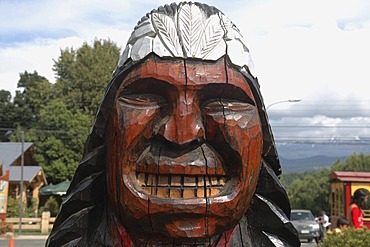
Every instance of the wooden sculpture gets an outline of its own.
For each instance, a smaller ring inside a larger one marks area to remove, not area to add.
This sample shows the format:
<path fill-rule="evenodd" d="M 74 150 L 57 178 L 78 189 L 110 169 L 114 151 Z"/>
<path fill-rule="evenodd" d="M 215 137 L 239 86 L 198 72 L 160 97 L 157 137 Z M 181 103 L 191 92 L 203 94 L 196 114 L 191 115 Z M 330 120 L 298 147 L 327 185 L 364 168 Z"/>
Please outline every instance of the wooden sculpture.
<path fill-rule="evenodd" d="M 256 78 L 251 74 L 252 67 L 249 53 L 238 30 L 232 22 L 217 9 L 200 3 L 182 3 L 162 6 L 143 17 L 132 34 L 109 84 L 87 144 L 84 158 L 76 172 L 64 203 L 47 242 L 47 246 L 254 246 L 300 246 L 296 231 L 289 221 L 290 205 L 284 189 L 277 177 L 281 172 L 275 146 Z"/>

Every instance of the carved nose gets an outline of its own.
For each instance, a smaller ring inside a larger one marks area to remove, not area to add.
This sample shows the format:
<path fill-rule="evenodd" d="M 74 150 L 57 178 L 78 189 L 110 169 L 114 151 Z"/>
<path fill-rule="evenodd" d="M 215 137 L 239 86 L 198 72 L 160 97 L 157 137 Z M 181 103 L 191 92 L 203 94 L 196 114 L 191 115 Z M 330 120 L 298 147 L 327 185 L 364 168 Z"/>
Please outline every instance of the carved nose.
<path fill-rule="evenodd" d="M 188 143 L 200 138 L 205 138 L 205 134 L 204 127 L 201 120 L 201 116 L 199 108 L 191 107 L 186 107 L 186 104 L 175 109 L 171 115 L 165 120 L 163 122 L 159 131 L 162 136 L 169 141 L 180 145 Z"/>

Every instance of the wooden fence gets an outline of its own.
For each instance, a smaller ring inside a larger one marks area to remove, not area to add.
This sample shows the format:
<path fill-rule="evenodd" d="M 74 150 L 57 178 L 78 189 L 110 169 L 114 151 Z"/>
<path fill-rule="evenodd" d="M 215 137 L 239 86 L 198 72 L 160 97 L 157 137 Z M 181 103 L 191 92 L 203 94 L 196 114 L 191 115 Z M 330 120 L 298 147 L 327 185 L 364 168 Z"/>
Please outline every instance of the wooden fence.
<path fill-rule="evenodd" d="M 39 231 L 44 234 L 48 234 L 51 229 L 52 229 L 54 221 L 55 221 L 55 217 L 50 217 L 50 212 L 43 212 L 41 218 L 22 218 L 22 230 L 34 230 Z M 13 231 L 17 231 L 19 228 L 19 218 L 6 218 L 6 223 L 12 227 L 9 227 L 13 229 Z"/>

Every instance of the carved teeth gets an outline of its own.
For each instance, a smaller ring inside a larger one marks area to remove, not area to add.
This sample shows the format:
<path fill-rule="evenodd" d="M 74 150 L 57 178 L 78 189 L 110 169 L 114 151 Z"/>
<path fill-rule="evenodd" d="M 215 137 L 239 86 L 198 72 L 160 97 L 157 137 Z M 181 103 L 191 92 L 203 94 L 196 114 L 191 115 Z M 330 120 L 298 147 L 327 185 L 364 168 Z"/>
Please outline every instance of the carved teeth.
<path fill-rule="evenodd" d="M 171 176 L 171 186 L 181 186 L 181 176 Z"/>
<path fill-rule="evenodd" d="M 196 177 L 184 177 L 184 186 L 196 186 Z"/>
<path fill-rule="evenodd" d="M 212 197 L 216 196 L 221 193 L 224 187 L 227 180 L 226 176 L 218 176 L 214 175 L 210 176 L 205 176 L 197 175 L 199 176 L 176 175 L 152 174 L 140 172 L 137 172 L 136 175 L 137 182 L 144 192 L 144 193 L 162 198 L 182 199 L 187 198 L 197 198 Z"/>
<path fill-rule="evenodd" d="M 192 189 L 183 189 L 183 198 L 192 198 L 196 197 L 194 195 L 194 190 Z"/>
<path fill-rule="evenodd" d="M 170 198 L 181 198 L 181 189 L 170 189 Z"/>

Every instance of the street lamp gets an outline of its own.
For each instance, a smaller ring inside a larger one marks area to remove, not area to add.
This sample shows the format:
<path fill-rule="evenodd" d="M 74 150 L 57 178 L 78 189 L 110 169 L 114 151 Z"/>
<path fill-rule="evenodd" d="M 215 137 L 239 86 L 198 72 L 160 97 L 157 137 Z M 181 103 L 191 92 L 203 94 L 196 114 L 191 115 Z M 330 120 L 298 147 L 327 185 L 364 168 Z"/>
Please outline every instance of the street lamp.
<path fill-rule="evenodd" d="M 299 102 L 302 100 L 300 99 L 290 99 L 288 100 L 278 101 L 271 104 L 266 107 L 266 111 L 272 106 L 278 104 L 288 102 L 290 103 Z"/>

